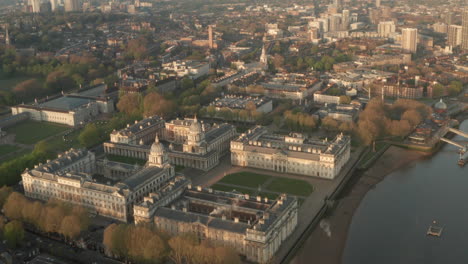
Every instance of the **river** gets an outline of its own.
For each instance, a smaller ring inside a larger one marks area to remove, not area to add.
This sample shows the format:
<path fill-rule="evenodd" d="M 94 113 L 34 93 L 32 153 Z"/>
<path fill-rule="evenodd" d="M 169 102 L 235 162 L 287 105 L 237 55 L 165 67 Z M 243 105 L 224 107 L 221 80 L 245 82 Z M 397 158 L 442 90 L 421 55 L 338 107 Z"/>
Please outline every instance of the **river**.
<path fill-rule="evenodd" d="M 437 263 L 468 263 L 468 165 L 462 168 L 457 165 L 458 155 L 456 147 L 446 144 L 437 154 L 420 161 L 414 162 L 410 165 L 393 172 L 368 192 L 355 212 L 350 226 L 342 263 L 347 264 L 369 264 L 422 263 L 426 264 Z M 434 219 L 443 227 L 441 238 L 431 237 L 426 235 L 427 230 Z M 460 129 L 468 132 L 468 119 L 461 124 Z M 458 141 L 468 141 L 457 135 L 453 140 Z"/>

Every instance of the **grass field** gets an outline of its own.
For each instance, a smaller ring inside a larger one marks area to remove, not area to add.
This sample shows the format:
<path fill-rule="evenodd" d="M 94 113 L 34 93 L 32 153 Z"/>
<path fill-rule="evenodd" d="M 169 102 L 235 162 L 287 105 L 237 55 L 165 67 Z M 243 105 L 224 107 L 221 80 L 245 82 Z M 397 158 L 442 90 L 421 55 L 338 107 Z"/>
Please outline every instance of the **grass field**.
<path fill-rule="evenodd" d="M 23 149 L 11 155 L 7 156 L 5 154 L 5 156 L 0 158 L 0 163 L 3 163 L 9 161 L 14 160 L 27 154 L 31 153 L 31 150 L 27 149 Z"/>
<path fill-rule="evenodd" d="M 221 183 L 231 184 L 243 186 L 247 187 L 256 188 L 261 185 L 265 183 L 270 177 L 271 176 L 264 175 L 248 172 L 238 172 L 240 173 L 229 174 L 219 181 Z"/>
<path fill-rule="evenodd" d="M 0 145 L 0 156 L 2 156 L 18 150 L 19 148 L 15 146 L 11 145 Z"/>
<path fill-rule="evenodd" d="M 140 165 L 144 165 L 146 162 L 146 160 L 139 159 L 135 158 L 122 156 L 114 155 L 106 155 L 106 158 L 109 160 L 117 162 L 125 163 L 134 165 L 136 164 Z"/>
<path fill-rule="evenodd" d="M 27 120 L 16 125 L 12 127 L 6 129 L 7 133 L 16 134 L 15 141 L 23 144 L 33 144 L 48 137 L 52 136 L 70 129 L 69 127 L 62 125 L 54 124 L 46 122 L 40 122 Z"/>
<path fill-rule="evenodd" d="M 57 152 L 62 152 L 70 149 L 71 148 L 80 148 L 82 147 L 78 140 L 78 137 L 82 129 L 77 129 L 79 130 L 75 130 L 66 136 L 67 141 L 64 141 L 63 137 L 62 135 L 51 138 L 47 140 L 47 143 L 51 149 Z"/>
<path fill-rule="evenodd" d="M 283 178 L 277 177 L 279 178 L 275 178 L 266 186 L 266 190 L 283 193 L 286 193 L 294 195 L 303 196 L 307 196 L 311 194 L 313 190 L 313 188 L 308 182 L 301 180 L 285 178 Z"/>

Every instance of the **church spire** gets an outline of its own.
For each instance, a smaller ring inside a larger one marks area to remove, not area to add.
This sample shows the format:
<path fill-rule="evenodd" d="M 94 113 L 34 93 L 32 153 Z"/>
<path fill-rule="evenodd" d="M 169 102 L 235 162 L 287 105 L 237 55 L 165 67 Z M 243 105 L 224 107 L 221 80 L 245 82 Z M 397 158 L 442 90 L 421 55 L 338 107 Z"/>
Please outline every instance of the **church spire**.
<path fill-rule="evenodd" d="M 5 45 L 9 46 L 10 44 L 11 46 L 11 39 L 10 41 L 8 26 L 6 27 L 5 38 Z"/>

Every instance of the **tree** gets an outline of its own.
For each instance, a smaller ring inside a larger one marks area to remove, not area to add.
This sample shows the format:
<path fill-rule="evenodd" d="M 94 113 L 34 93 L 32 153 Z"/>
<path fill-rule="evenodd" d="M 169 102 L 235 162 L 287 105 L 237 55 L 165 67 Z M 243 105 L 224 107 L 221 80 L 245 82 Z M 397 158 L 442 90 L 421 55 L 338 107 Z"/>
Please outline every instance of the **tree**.
<path fill-rule="evenodd" d="M 97 144 L 101 141 L 101 133 L 100 131 L 95 124 L 91 123 L 90 123 L 88 124 L 87 124 L 83 131 L 79 134 L 78 139 L 81 145 L 85 146 L 86 147 L 90 147 Z"/>
<path fill-rule="evenodd" d="M 0 188 L 0 208 L 2 208 L 7 200 L 7 199 L 12 192 L 13 191 L 12 188 L 7 186 L 4 186 Z"/>
<path fill-rule="evenodd" d="M 459 94 L 462 90 L 463 85 L 462 82 L 458 81 L 451 81 L 449 86 L 448 88 L 448 92 L 450 96 L 455 96 Z"/>
<path fill-rule="evenodd" d="M 163 117 L 167 117 L 171 115 L 176 110 L 176 106 L 174 102 L 171 100 L 165 99 L 162 95 L 153 92 L 146 95 L 143 101 L 144 115 L 148 117 L 149 116 L 158 115 Z"/>
<path fill-rule="evenodd" d="M 110 255 L 115 252 L 114 236 L 114 232 L 115 232 L 118 226 L 117 224 L 113 223 L 105 228 L 103 236 L 103 245 L 104 245 L 106 250 L 106 254 Z"/>
<path fill-rule="evenodd" d="M 139 60 L 147 56 L 147 48 L 149 43 L 148 42 L 145 38 L 141 37 L 139 38 L 130 40 L 127 45 L 126 54 L 128 57 Z"/>
<path fill-rule="evenodd" d="M 145 248 L 144 246 L 143 254 L 143 258 L 147 260 L 155 260 L 160 261 L 165 257 L 167 249 L 165 244 L 164 242 L 158 235 L 154 234 L 149 241 L 147 241 Z"/>
<path fill-rule="evenodd" d="M 48 74 L 47 78 L 46 79 L 46 86 L 49 90 L 53 92 L 57 92 L 69 90 L 76 88 L 77 86 L 76 82 L 66 73 L 62 70 L 57 70 Z"/>
<path fill-rule="evenodd" d="M 16 246 L 22 242 L 24 238 L 24 229 L 22 223 L 19 221 L 15 220 L 10 222 L 5 225 L 3 234 L 8 246 L 11 248 L 16 248 Z"/>
<path fill-rule="evenodd" d="M 351 97 L 350 97 L 346 95 L 341 95 L 339 99 L 340 99 L 340 104 L 349 104 L 351 101 Z"/>
<path fill-rule="evenodd" d="M 15 192 L 14 192 L 9 195 L 3 208 L 5 214 L 9 219 L 13 219 L 17 220 L 22 219 L 22 209 L 26 203 L 26 199 L 22 194 Z"/>
<path fill-rule="evenodd" d="M 136 115 L 141 113 L 141 102 L 142 100 L 140 95 L 136 93 L 130 93 L 121 97 L 117 105 L 117 108 L 122 112 L 130 116 L 132 115 Z"/>
<path fill-rule="evenodd" d="M 31 79 L 22 82 L 16 85 L 13 89 L 14 93 L 21 97 L 27 97 L 32 96 L 32 97 L 41 95 L 44 92 L 41 83 L 36 79 Z"/>
<path fill-rule="evenodd" d="M 185 77 L 186 78 L 182 79 L 181 83 L 181 87 L 183 91 L 187 90 L 191 88 L 195 87 L 193 80 L 189 78 Z"/>
<path fill-rule="evenodd" d="M 339 126 L 339 122 L 331 117 L 327 116 L 322 121 L 322 126 L 325 130 L 332 131 L 337 131 Z"/>
<path fill-rule="evenodd" d="M 433 87 L 432 92 L 432 96 L 433 98 L 437 98 L 440 97 L 444 95 L 444 86 L 440 84 L 435 84 Z"/>
<path fill-rule="evenodd" d="M 284 57 L 279 54 L 275 54 L 273 58 L 273 63 L 276 69 L 278 69 L 282 67 L 283 67 L 284 63 Z"/>
<path fill-rule="evenodd" d="M 81 226 L 80 221 L 78 217 L 73 215 L 68 215 L 70 216 L 65 216 L 62 221 L 60 228 L 60 233 L 64 235 L 66 238 L 71 239 L 77 238 L 81 231 Z"/>
<path fill-rule="evenodd" d="M 42 230 L 49 233 L 57 233 L 60 231 L 62 220 L 65 216 L 65 212 L 59 207 L 58 206 L 52 207 L 47 206 L 45 210 L 45 217 L 42 217 Z"/>
<path fill-rule="evenodd" d="M 401 117 L 402 120 L 407 120 L 410 124 L 410 125 L 414 127 L 421 123 L 423 119 L 421 115 L 418 111 L 411 109 L 406 111 L 405 111 Z"/>
<path fill-rule="evenodd" d="M 171 249 L 171 253 L 170 256 L 173 261 L 177 264 L 181 264 L 191 259 L 194 254 L 193 248 L 198 244 L 197 238 L 190 234 L 182 234 L 171 238 L 168 242 Z"/>

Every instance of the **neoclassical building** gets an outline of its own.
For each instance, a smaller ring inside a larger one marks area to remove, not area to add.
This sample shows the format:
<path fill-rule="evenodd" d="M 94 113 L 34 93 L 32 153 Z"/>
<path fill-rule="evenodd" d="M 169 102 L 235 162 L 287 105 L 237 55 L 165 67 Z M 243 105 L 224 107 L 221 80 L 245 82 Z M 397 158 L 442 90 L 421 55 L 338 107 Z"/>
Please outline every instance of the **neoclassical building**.
<path fill-rule="evenodd" d="M 147 159 L 150 151 L 150 147 L 144 139 L 142 130 L 152 131 L 147 134 L 152 136 L 156 134 L 165 141 L 168 147 L 167 152 L 171 164 L 200 169 L 206 171 L 216 166 L 219 162 L 220 157 L 229 151 L 229 146 L 231 139 L 235 138 L 237 134 L 234 126 L 226 123 L 210 125 L 202 123 L 195 118 L 193 119 L 174 120 L 162 124 L 163 120 L 159 119 L 158 124 L 151 127 L 151 129 L 142 124 L 150 124 L 149 119 L 155 120 L 156 116 L 143 120 L 120 131 L 116 131 L 112 132 L 110 142 L 104 143 L 104 149 L 105 153 L 109 154 L 143 159 Z M 134 139 L 129 138 L 134 137 Z"/>
<path fill-rule="evenodd" d="M 114 110 L 114 102 L 112 98 L 108 97 L 105 93 L 105 85 L 100 85 L 93 88 L 79 93 L 65 94 L 57 97 L 38 100 L 31 104 L 22 104 L 12 107 L 11 108 L 13 115 L 24 113 L 28 114 L 30 119 L 38 121 L 43 121 L 64 124 L 70 126 L 78 126 L 94 120 L 97 116 L 103 113 L 112 113 Z"/>
<path fill-rule="evenodd" d="M 168 195 L 152 194 L 134 208 L 135 219 L 137 223 L 154 222 L 156 226 L 172 235 L 184 233 L 193 233 L 201 240 L 207 239 L 215 243 L 231 247 L 242 255 L 246 256 L 247 260 L 260 263 L 266 263 L 272 258 L 283 242 L 296 228 L 298 220 L 298 209 L 297 198 L 283 194 L 277 200 L 270 200 L 259 196 L 251 197 L 247 194 L 217 191 L 199 187 L 193 188 L 184 178 L 179 178 L 166 187 L 171 189 L 164 191 Z"/>
<path fill-rule="evenodd" d="M 249 167 L 277 171 L 277 172 L 297 174 L 332 179 L 337 176 L 341 169 L 350 158 L 350 137 L 341 134 L 331 141 L 305 138 L 302 134 L 292 133 L 288 136 L 270 134 L 265 127 L 258 126 L 241 135 L 236 139 L 231 141 L 231 164 L 236 166 Z"/>
<path fill-rule="evenodd" d="M 59 155 L 56 159 L 43 164 L 36 165 L 34 169 L 24 171 L 22 175 L 22 181 L 26 197 L 47 201 L 54 198 L 81 205 L 98 214 L 126 222 L 133 218 L 133 205 L 142 202 L 144 197 L 151 193 L 156 192 L 167 184 L 175 175 L 174 167 L 169 164 L 168 157 L 163 145 L 157 139 L 151 146 L 147 164 L 142 168 L 116 166 L 115 162 L 109 167 L 98 169 L 102 171 L 109 170 L 113 177 L 108 177 L 96 174 L 97 167 L 106 166 L 101 163 L 97 166 L 94 153 L 84 150 L 78 150 L 72 149 Z"/>

